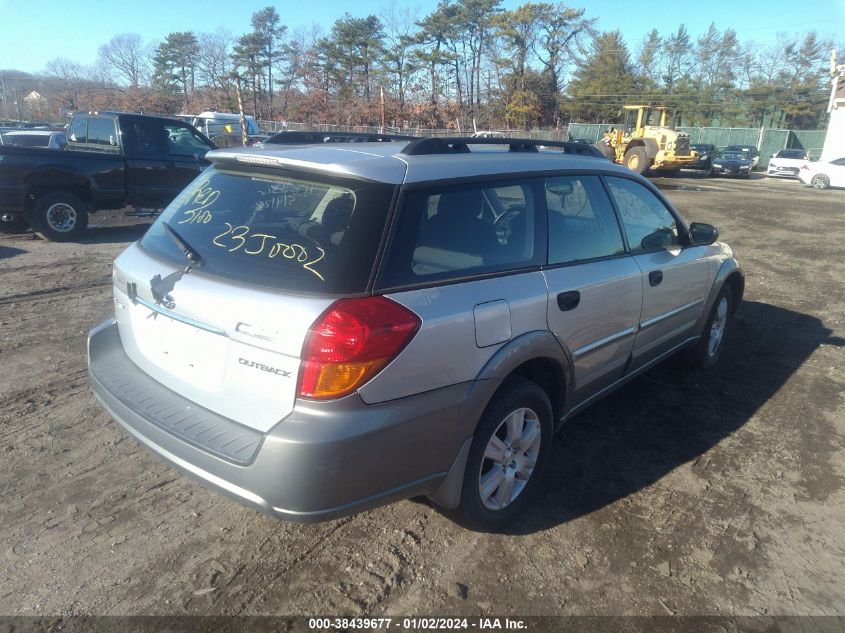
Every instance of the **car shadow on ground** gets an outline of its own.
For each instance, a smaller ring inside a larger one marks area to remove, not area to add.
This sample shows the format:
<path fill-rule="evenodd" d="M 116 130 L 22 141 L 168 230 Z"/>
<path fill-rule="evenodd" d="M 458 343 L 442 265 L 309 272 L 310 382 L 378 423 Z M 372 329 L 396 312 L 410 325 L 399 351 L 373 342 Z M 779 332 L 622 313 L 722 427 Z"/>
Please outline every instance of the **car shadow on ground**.
<path fill-rule="evenodd" d="M 530 508 L 506 533 L 524 535 L 544 530 L 590 513 L 647 487 L 681 465 L 695 459 L 744 425 L 783 385 L 821 344 L 845 346 L 845 339 L 835 337 L 817 318 L 765 303 L 745 302 L 726 340 L 727 346 L 718 365 L 710 370 L 685 370 L 678 359 L 670 359 L 596 404 L 566 424 L 556 438 L 550 466 Z"/>
<path fill-rule="evenodd" d="M 27 252 L 27 251 L 17 248 L 12 247 L 0 246 L 0 260 L 6 259 L 10 259 L 16 256 Z"/>

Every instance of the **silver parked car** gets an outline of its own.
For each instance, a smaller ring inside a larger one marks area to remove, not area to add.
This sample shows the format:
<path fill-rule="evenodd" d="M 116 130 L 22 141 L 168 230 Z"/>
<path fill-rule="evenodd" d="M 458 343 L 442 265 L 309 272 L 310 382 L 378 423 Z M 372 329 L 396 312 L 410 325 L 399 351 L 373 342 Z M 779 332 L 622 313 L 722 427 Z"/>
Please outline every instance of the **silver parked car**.
<path fill-rule="evenodd" d="M 726 329 L 743 296 L 744 276 L 715 227 L 685 221 L 652 184 L 629 170 L 593 156 L 589 146 L 561 143 L 552 151 L 537 151 L 537 141 L 446 138 L 387 143 L 247 148 L 210 152 L 211 166 L 173 201 L 141 240 L 119 255 L 113 270 L 115 315 L 89 333 L 89 368 L 94 391 L 107 410 L 132 436 L 170 464 L 225 494 L 273 516 L 296 521 L 322 521 L 422 494 L 477 529 L 498 529 L 525 509 L 549 460 L 555 430 L 589 404 L 681 349 L 697 367 L 713 366 L 724 349 Z"/>

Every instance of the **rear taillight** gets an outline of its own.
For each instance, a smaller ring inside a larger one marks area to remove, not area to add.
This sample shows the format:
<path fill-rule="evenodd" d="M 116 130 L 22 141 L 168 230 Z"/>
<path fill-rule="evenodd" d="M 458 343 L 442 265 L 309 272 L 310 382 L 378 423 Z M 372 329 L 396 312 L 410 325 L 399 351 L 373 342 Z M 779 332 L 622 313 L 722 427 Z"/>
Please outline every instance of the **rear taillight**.
<path fill-rule="evenodd" d="M 354 391 L 375 375 L 405 347 L 420 327 L 421 321 L 417 315 L 394 301 L 383 297 L 368 297 L 364 298 L 342 299 L 335 302 L 316 320 L 307 333 L 302 351 L 298 395 L 305 398 L 322 400 L 342 397 Z"/>

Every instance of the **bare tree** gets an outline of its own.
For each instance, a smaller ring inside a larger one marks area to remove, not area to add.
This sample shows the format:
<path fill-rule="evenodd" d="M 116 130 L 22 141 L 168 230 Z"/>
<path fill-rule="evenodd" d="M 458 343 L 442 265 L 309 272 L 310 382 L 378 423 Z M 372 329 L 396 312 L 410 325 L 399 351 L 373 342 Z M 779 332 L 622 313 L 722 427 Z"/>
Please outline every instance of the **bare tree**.
<path fill-rule="evenodd" d="M 61 57 L 48 62 L 46 69 L 47 78 L 53 86 L 61 108 L 65 107 L 72 110 L 76 110 L 82 107 L 82 100 L 84 96 L 84 86 L 88 73 L 83 66 L 67 58 Z"/>
<path fill-rule="evenodd" d="M 197 58 L 197 72 L 200 83 L 210 87 L 217 92 L 225 103 L 228 109 L 234 107 L 232 96 L 232 83 L 231 76 L 232 70 L 231 53 L 234 42 L 234 35 L 228 30 L 222 27 L 212 33 L 201 33 L 197 36 L 199 51 Z"/>
<path fill-rule="evenodd" d="M 140 35 L 133 33 L 124 33 L 115 36 L 106 44 L 99 48 L 99 57 L 104 66 L 118 83 L 128 84 L 133 90 L 137 90 L 141 83 L 144 76 L 148 71 L 149 59 Z"/>

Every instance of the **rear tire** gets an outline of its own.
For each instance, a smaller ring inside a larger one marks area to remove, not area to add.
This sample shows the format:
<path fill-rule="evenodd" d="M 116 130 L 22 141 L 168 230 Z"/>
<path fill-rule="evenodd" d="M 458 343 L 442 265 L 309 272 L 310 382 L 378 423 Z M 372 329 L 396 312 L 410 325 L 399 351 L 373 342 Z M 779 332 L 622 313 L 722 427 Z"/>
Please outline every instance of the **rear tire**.
<path fill-rule="evenodd" d="M 830 187 L 830 180 L 828 176 L 824 174 L 816 174 L 811 180 L 811 186 L 816 189 L 821 190 L 826 189 Z"/>
<path fill-rule="evenodd" d="M 0 233 L 5 234 L 19 234 L 24 233 L 30 229 L 30 226 L 26 219 L 21 216 L 16 216 L 11 222 L 7 222 L 0 220 Z"/>
<path fill-rule="evenodd" d="M 33 228 L 40 236 L 47 240 L 60 242 L 77 240 L 86 232 L 88 221 L 88 214 L 81 200 L 69 193 L 58 192 L 44 195 L 37 199 L 29 218 Z"/>
<path fill-rule="evenodd" d="M 624 166 L 638 174 L 644 174 L 648 169 L 650 165 L 650 161 L 648 159 L 646 148 L 641 146 L 637 146 L 626 151 L 624 157 Z"/>
<path fill-rule="evenodd" d="M 488 406 L 476 429 L 467 461 L 457 519 L 468 528 L 483 531 L 498 531 L 520 515 L 531 500 L 550 456 L 553 433 L 553 410 L 546 392 L 535 383 L 519 378 L 511 378 L 496 395 Z"/>
<path fill-rule="evenodd" d="M 726 284 L 721 288 L 712 307 L 701 336 L 695 346 L 688 351 L 688 361 L 693 367 L 704 369 L 711 367 L 717 363 L 724 347 L 725 338 L 732 314 L 733 297 L 730 286 Z"/>

